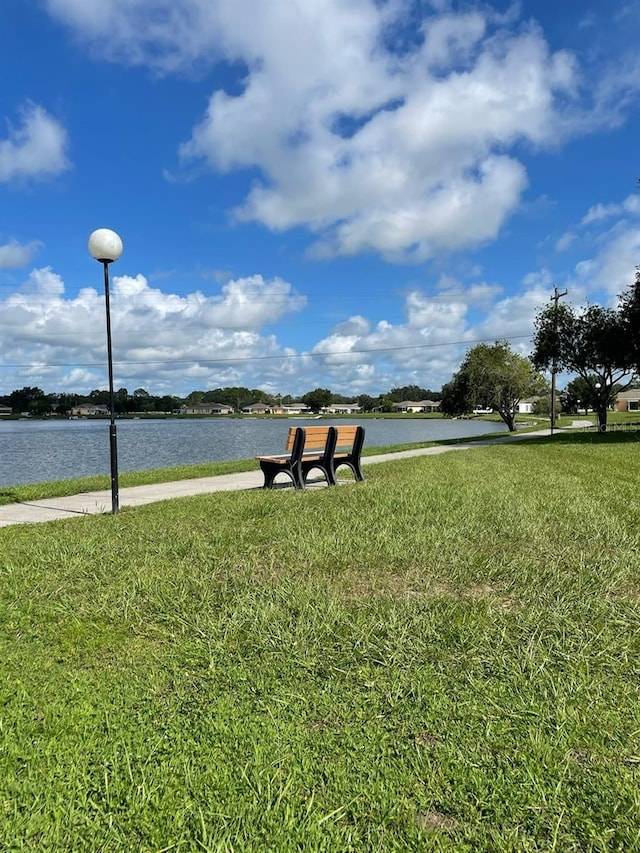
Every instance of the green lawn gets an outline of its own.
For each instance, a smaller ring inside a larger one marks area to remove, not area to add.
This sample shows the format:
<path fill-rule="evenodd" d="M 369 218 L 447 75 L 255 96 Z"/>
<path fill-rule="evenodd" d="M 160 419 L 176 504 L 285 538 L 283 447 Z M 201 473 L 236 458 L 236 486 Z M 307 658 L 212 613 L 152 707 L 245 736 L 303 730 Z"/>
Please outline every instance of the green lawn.
<path fill-rule="evenodd" d="M 368 466 L 366 482 L 330 489 L 217 493 L 68 521 L 0 529 L 0 849 L 38 851 L 464 851 L 631 851 L 640 849 L 640 536 L 638 435 L 626 431 L 605 436 L 583 433 Z"/>
<path fill-rule="evenodd" d="M 206 463 L 130 472 L 120 472 L 118 485 L 122 488 L 220 475 L 258 469 L 258 463 L 253 459 Z M 58 481 L 52 481 L 21 485 L 0 485 L 0 505 L 26 501 L 39 500 L 52 497 L 61 497 L 83 493 L 110 489 L 110 474 L 105 474 Z M 363 456 L 390 453 L 401 450 L 431 446 L 437 442 L 423 442 L 363 449 Z M 459 443 L 463 439 L 453 439 L 442 443 Z M 480 436 L 476 440 L 494 436 Z"/>

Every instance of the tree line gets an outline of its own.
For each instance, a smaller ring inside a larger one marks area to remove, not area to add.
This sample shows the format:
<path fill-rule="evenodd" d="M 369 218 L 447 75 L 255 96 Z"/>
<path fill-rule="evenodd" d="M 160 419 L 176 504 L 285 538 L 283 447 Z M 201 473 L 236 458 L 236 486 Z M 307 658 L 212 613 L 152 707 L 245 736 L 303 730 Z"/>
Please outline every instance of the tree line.
<path fill-rule="evenodd" d="M 182 406 L 212 403 L 218 403 L 230 406 L 236 411 L 253 404 L 262 403 L 269 406 L 285 405 L 303 401 L 314 413 L 327 406 L 338 403 L 357 403 L 365 413 L 375 410 L 393 411 L 393 404 L 407 400 L 417 401 L 429 399 L 435 401 L 440 399 L 442 393 L 414 385 L 393 388 L 377 396 L 362 394 L 353 398 L 335 393 L 325 388 L 316 388 L 296 398 L 290 395 L 270 394 L 260 389 L 249 389 L 245 387 L 227 387 L 208 390 L 194 390 L 184 397 L 172 395 L 153 395 L 143 388 L 137 388 L 131 393 L 124 387 L 114 392 L 114 407 L 116 415 L 170 413 L 178 411 Z M 107 390 L 95 389 L 86 395 L 67 393 L 46 393 L 38 387 L 25 387 L 0 397 L 0 405 L 11 407 L 13 414 L 29 414 L 35 416 L 59 415 L 67 416 L 74 407 L 85 404 L 109 406 L 109 394 Z"/>

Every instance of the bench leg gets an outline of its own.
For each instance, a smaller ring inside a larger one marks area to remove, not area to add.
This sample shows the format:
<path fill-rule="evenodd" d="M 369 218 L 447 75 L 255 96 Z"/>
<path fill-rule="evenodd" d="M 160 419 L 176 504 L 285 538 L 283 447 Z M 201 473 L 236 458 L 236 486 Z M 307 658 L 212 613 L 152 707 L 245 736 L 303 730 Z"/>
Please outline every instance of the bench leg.
<path fill-rule="evenodd" d="M 359 459 L 355 459 L 352 464 L 352 468 L 354 472 L 357 481 L 364 481 L 364 476 L 361 468 Z"/>
<path fill-rule="evenodd" d="M 346 459 L 338 460 L 337 464 L 332 469 L 333 484 L 337 484 L 337 480 L 336 469 L 342 465 L 348 466 L 352 471 L 356 480 L 361 482 L 365 479 L 361 468 L 359 460 L 351 458 L 352 459 Z"/>
<path fill-rule="evenodd" d="M 303 484 L 304 486 L 311 471 L 316 470 L 320 471 L 325 478 L 328 485 L 335 485 L 336 483 L 334 474 L 332 474 L 332 468 L 330 464 L 327 464 L 323 461 L 319 460 L 312 463 L 301 463 L 301 471 L 300 471 Z"/>
<path fill-rule="evenodd" d="M 304 483 L 301 472 L 295 469 L 295 465 L 293 468 L 288 465 L 281 465 L 277 463 L 272 463 L 261 461 L 260 466 L 265 478 L 262 489 L 270 489 L 274 487 L 275 476 L 280 473 L 285 473 L 291 478 L 294 488 L 299 489 L 304 489 Z"/>

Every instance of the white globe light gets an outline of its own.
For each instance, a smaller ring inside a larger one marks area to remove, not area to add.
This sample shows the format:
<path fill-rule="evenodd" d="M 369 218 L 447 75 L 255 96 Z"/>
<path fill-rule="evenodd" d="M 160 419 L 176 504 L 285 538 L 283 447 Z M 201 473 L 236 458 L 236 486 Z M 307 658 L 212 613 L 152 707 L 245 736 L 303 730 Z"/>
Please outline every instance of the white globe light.
<path fill-rule="evenodd" d="M 88 246 L 91 255 L 97 260 L 104 263 L 109 263 L 118 260 L 122 253 L 123 249 L 123 244 L 121 239 L 117 233 L 109 229 L 102 228 L 94 231 L 89 237 Z"/>

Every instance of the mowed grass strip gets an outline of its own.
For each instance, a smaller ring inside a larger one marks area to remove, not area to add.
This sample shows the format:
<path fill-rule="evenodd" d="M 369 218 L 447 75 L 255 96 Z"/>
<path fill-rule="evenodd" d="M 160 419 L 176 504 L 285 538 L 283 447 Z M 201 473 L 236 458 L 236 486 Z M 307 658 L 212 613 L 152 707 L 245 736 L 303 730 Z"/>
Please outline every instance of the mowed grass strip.
<path fill-rule="evenodd" d="M 257 470 L 259 464 L 253 459 L 204 463 L 130 472 L 119 472 L 119 488 L 148 485 Z M 39 500 L 54 497 L 62 497 L 96 491 L 108 491 L 111 485 L 110 474 L 99 475 L 20 485 L 0 485 L 0 505 Z M 397 451 L 431 446 L 436 442 L 419 442 L 363 449 L 363 456 L 391 453 Z"/>
<path fill-rule="evenodd" d="M 2 849 L 45 851 L 267 851 L 465 851 L 632 850 L 640 848 L 640 631 L 638 442 L 620 435 L 475 449 L 370 466 L 366 482 L 331 489 L 213 494 L 70 521 L 0 530 L 0 836 Z"/>

